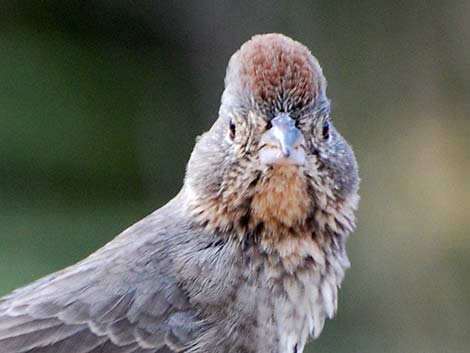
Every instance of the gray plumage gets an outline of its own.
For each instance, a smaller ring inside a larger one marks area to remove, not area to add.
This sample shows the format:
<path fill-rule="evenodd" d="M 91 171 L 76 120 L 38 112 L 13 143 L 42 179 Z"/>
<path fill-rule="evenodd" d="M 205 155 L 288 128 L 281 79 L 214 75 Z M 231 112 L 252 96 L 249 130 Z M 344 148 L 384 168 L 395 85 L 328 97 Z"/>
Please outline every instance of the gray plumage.
<path fill-rule="evenodd" d="M 0 299 L 0 353 L 168 353 L 172 352 L 215 353 L 301 353 L 309 335 L 317 337 L 321 332 L 325 318 L 334 316 L 337 303 L 337 290 L 349 265 L 345 249 L 346 236 L 353 230 L 358 186 L 357 166 L 351 148 L 329 122 L 329 102 L 325 94 L 326 84 L 317 61 L 303 45 L 281 35 L 273 34 L 254 37 L 233 56 L 229 65 L 219 118 L 211 129 L 199 139 L 189 162 L 184 187 L 168 204 L 129 228 L 101 249 L 77 264 L 41 279 Z M 277 157 L 277 146 L 260 146 L 259 141 L 273 141 L 278 135 L 265 135 L 281 112 L 295 120 L 296 134 L 302 132 L 302 139 L 287 139 L 298 155 Z M 261 149 L 281 164 L 263 164 L 258 154 Z"/>

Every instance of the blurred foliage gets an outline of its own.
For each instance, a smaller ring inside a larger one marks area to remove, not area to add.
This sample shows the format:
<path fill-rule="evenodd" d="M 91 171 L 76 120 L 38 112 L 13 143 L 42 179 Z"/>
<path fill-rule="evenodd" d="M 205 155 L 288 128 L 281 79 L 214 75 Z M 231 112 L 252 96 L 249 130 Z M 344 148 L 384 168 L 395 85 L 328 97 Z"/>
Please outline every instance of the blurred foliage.
<path fill-rule="evenodd" d="M 232 52 L 255 33 L 282 32 L 306 44 L 320 60 L 329 81 L 329 95 L 333 100 L 333 117 L 341 132 L 353 144 L 361 167 L 362 185 L 358 227 L 348 244 L 352 265 L 341 292 L 338 318 L 328 322 L 321 338 L 311 345 L 313 352 L 409 352 L 418 353 L 467 352 L 470 345 L 470 245 L 469 241 L 470 151 L 470 40 L 469 3 L 453 1 L 280 1 L 268 5 L 262 1 L 133 2 L 120 0 L 72 1 L 2 1 L 0 14 L 0 295 L 82 258 L 169 199 L 181 186 L 185 165 L 197 134 L 207 129 L 216 117 L 225 67 Z"/>

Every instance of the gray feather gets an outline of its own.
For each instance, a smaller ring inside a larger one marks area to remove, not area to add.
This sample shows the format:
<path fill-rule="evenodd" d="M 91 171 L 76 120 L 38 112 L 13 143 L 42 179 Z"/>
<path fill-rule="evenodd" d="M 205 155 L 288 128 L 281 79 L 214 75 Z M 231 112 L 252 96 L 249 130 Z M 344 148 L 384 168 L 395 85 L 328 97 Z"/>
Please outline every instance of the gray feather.
<path fill-rule="evenodd" d="M 135 225 L 98 252 L 78 264 L 39 280 L 0 299 L 0 352 L 17 353 L 102 353 L 111 352 L 116 353 L 173 352 L 165 343 L 165 337 L 175 326 L 169 325 L 170 317 L 176 313 L 183 313 L 191 309 L 187 296 L 177 283 L 176 278 L 167 273 L 171 265 L 169 256 L 156 257 L 145 248 L 153 245 L 147 239 L 162 236 L 154 233 L 156 229 L 166 229 L 162 220 L 169 218 L 154 214 Z M 186 346 L 192 338 L 188 331 L 186 335 L 179 335 L 174 342 L 180 347 Z M 195 315 L 186 315 L 186 319 L 195 321 Z M 146 227 L 148 223 L 156 224 L 156 228 Z M 191 327 L 191 322 L 185 322 L 186 326 Z M 169 246 L 162 242 L 160 246 Z M 147 232 L 153 228 L 152 234 Z M 163 247 L 161 253 L 166 251 Z"/>

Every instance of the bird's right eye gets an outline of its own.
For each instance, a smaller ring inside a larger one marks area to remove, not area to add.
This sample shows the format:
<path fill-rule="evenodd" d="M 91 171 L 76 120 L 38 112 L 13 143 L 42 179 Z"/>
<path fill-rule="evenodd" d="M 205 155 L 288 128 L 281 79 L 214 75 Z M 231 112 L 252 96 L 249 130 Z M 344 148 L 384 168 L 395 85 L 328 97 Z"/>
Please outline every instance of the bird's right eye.
<path fill-rule="evenodd" d="M 330 125 L 328 120 L 325 120 L 322 127 L 322 135 L 324 139 L 324 140 L 328 140 L 330 136 Z"/>
<path fill-rule="evenodd" d="M 229 127 L 229 138 L 232 140 L 236 139 L 235 138 L 236 130 L 236 126 L 233 120 L 230 120 Z"/>

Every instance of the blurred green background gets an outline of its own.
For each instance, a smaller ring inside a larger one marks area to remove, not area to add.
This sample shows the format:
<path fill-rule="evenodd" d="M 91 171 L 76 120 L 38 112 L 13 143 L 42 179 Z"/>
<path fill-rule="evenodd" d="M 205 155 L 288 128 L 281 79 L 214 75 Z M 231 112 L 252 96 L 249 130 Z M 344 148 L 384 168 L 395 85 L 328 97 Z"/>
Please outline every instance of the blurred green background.
<path fill-rule="evenodd" d="M 470 3 L 454 1 L 279 1 L 215 1 L 173 2 L 109 0 L 81 1 L 23 1 L 0 3 L 0 295 L 83 258 L 137 220 L 163 204 L 180 189 L 185 166 L 196 136 L 208 128 L 217 116 L 226 64 L 231 54 L 252 34 L 279 31 L 306 44 L 321 62 L 329 82 L 329 95 L 333 102 L 333 118 L 342 133 L 353 144 L 361 169 L 362 181 L 358 228 L 348 243 L 352 266 L 343 285 L 337 319 L 328 322 L 321 338 L 309 346 L 308 352 L 359 352 L 434 353 L 470 351 L 470 177 Z"/>

